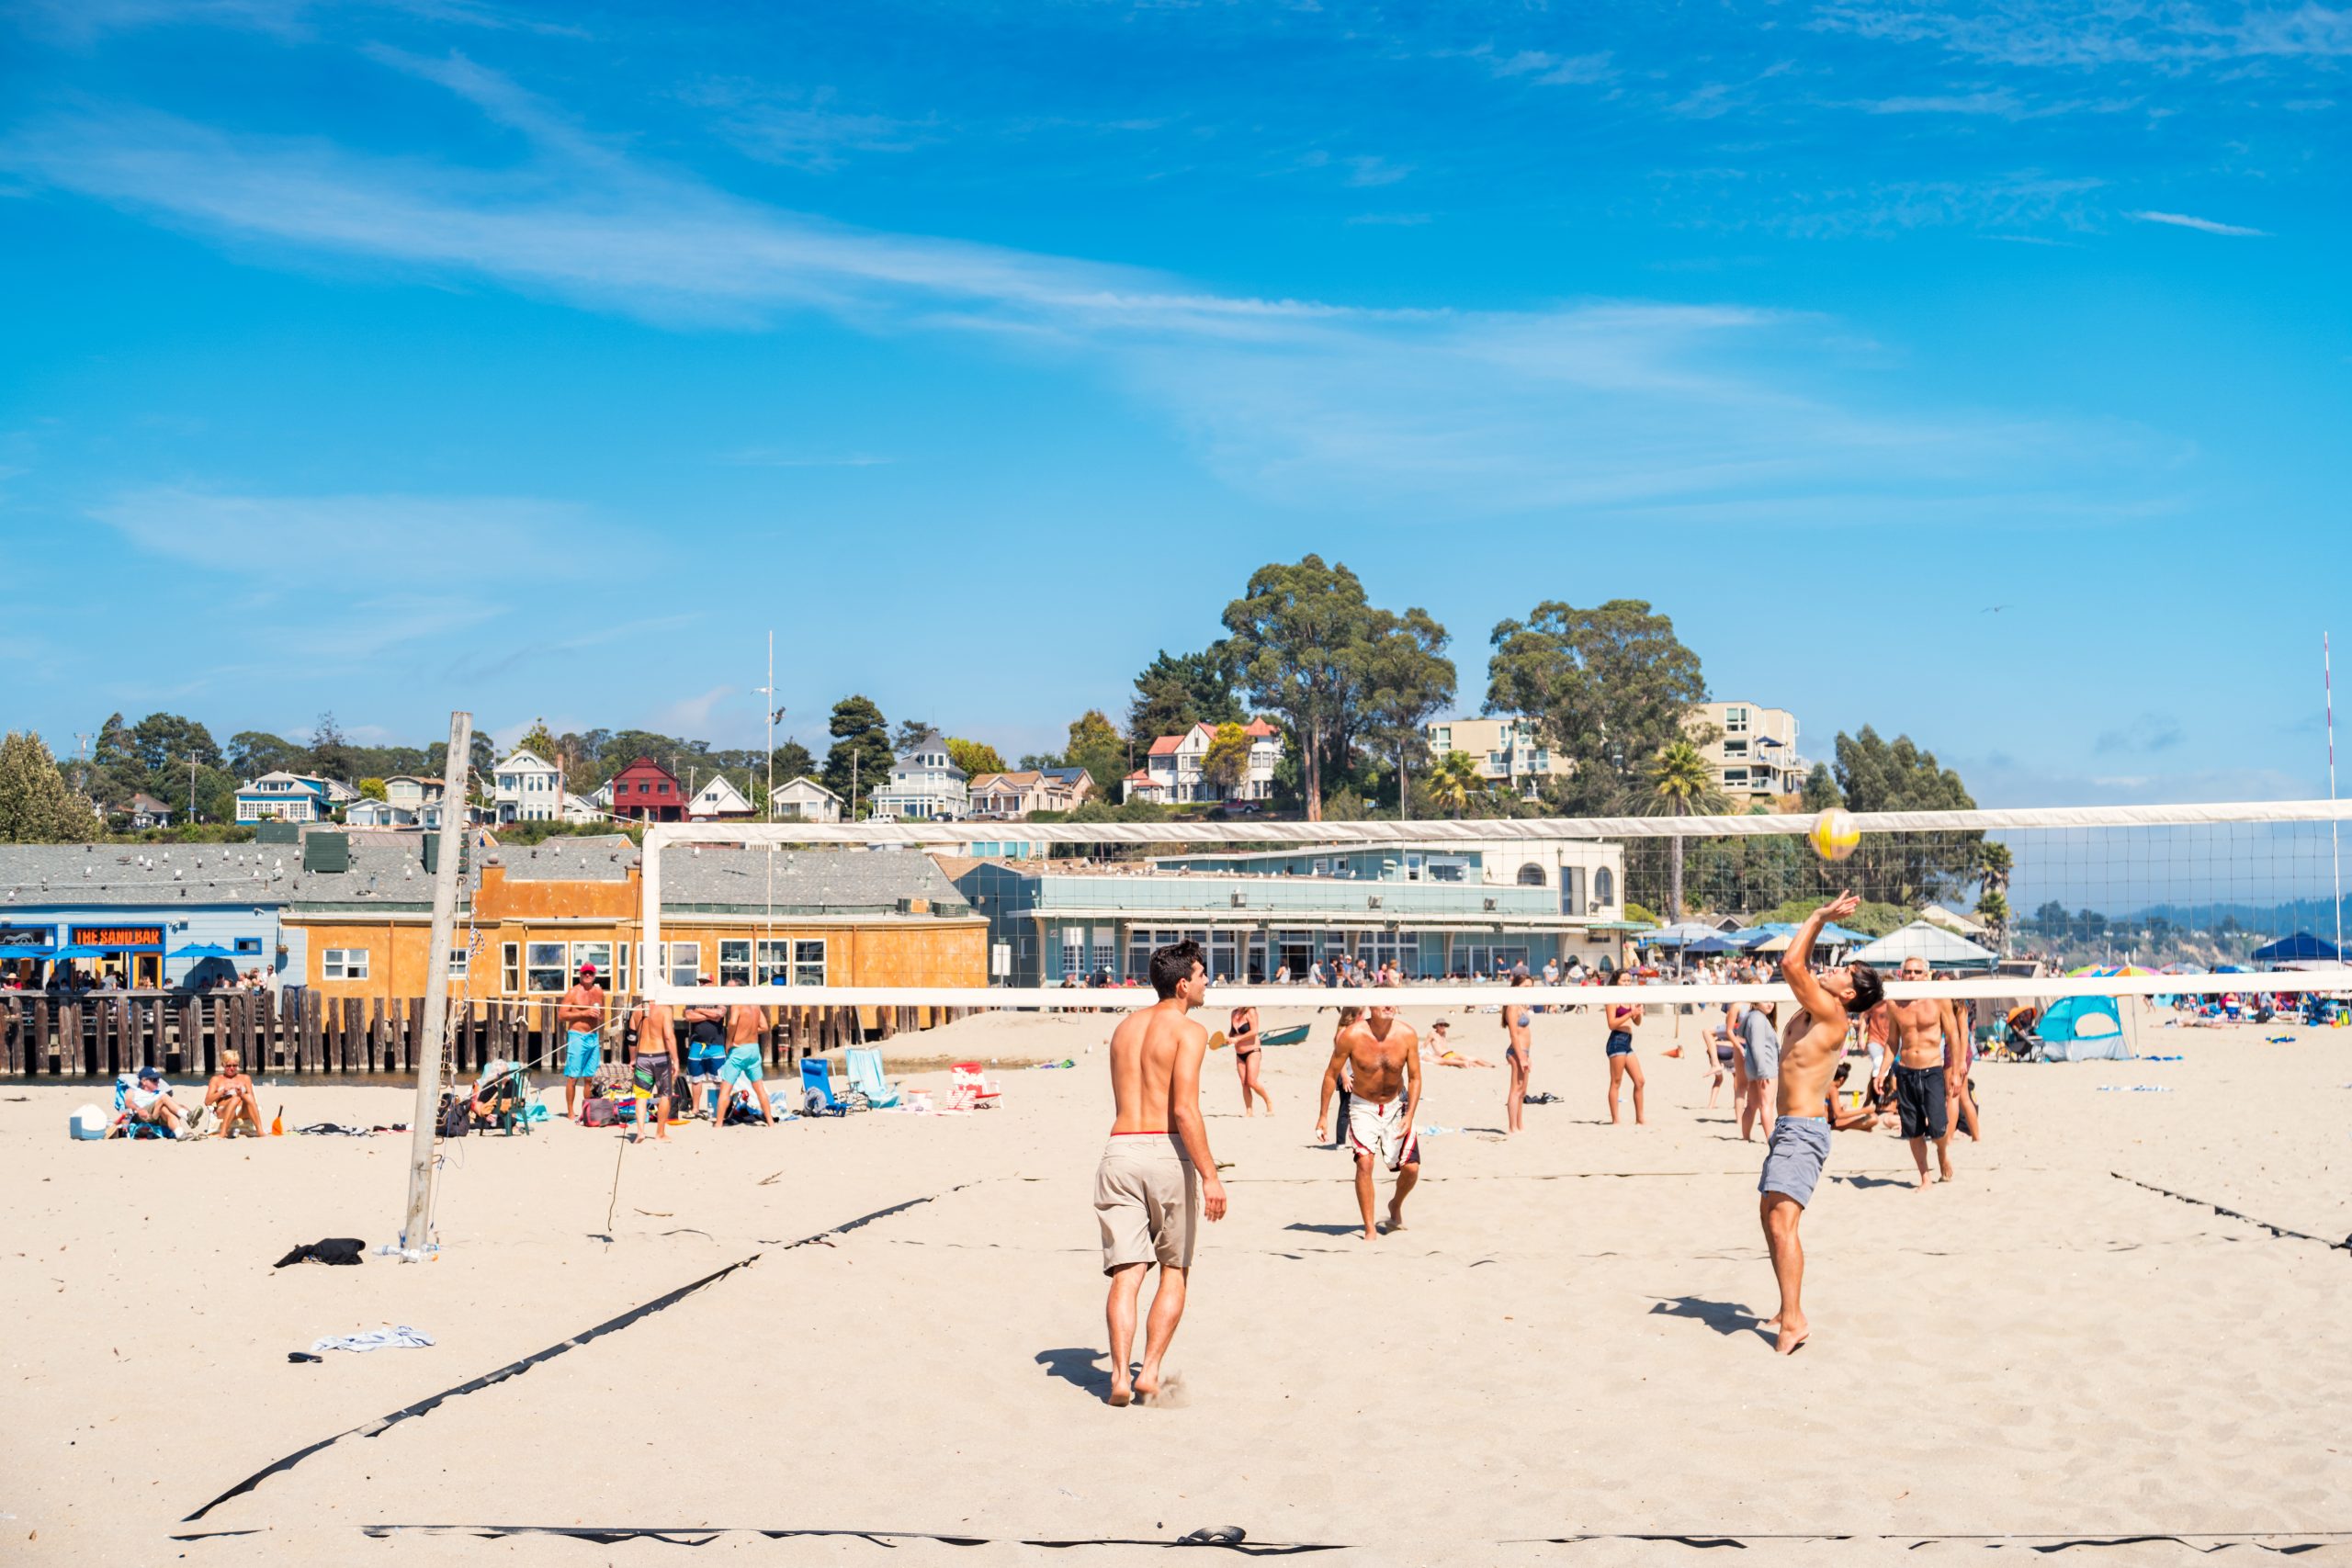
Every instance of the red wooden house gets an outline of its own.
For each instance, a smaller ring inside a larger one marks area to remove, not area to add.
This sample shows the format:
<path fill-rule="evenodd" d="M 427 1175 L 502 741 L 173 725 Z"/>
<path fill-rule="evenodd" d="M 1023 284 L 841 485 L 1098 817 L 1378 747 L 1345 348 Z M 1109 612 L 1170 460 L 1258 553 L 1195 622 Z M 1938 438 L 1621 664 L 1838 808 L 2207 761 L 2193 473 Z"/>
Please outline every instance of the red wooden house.
<path fill-rule="evenodd" d="M 684 819 L 687 794 L 674 775 L 650 758 L 639 757 L 614 775 L 610 782 L 613 816 L 625 821 L 673 822 Z"/>

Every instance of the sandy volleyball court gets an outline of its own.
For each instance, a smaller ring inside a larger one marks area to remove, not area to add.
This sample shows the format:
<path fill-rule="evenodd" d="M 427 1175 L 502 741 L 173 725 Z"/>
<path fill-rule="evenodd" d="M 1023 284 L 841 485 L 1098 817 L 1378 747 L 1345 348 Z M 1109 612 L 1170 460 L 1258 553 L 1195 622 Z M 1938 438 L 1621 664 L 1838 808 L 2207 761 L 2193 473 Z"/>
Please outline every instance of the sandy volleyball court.
<path fill-rule="evenodd" d="M 1329 1015 L 1309 1045 L 1268 1052 L 1277 1118 L 1241 1121 L 1229 1056 L 1215 1055 L 1204 1098 L 1235 1213 L 1208 1233 L 1170 1365 L 1184 1384 L 1182 1408 L 1109 1410 L 1090 1174 L 1110 1112 L 1099 1049 L 1108 1017 L 991 1016 L 904 1044 L 1004 1059 L 1002 1109 L 956 1120 L 880 1114 L 769 1130 L 681 1128 L 665 1149 L 572 1128 L 451 1145 L 437 1262 L 271 1269 L 289 1245 L 334 1235 L 386 1241 L 401 1207 L 406 1139 L 289 1138 L 263 1145 L 70 1145 L 63 1124 L 85 1088 L 0 1089 L 0 1149 L 13 1206 L 0 1264 L 8 1333 L 0 1462 L 0 1558 L 27 1562 L 664 1562 L 723 1527 L 699 1551 L 783 1562 L 1159 1562 L 1144 1544 L 1042 1549 L 1022 1541 L 1166 1541 L 1202 1526 L 1243 1525 L 1252 1542 L 1341 1545 L 1317 1561 L 1383 1562 L 1682 1562 L 1736 1540 L 1755 1562 L 1972 1561 L 2068 1541 L 2185 1538 L 2065 1551 L 2101 1562 L 2177 1562 L 2249 1538 L 2352 1561 L 2352 1255 L 2214 1213 L 2212 1203 L 2324 1239 L 2352 1233 L 2346 1154 L 2352 1033 L 2144 1030 L 2141 1048 L 2187 1060 L 1979 1068 L 1989 1141 L 1958 1145 L 1959 1183 L 1919 1194 L 1893 1136 L 1841 1134 L 1805 1229 L 1814 1343 L 1783 1360 L 1752 1325 L 1774 1299 L 1755 1222 L 1757 1162 L 1692 1059 L 1662 1059 L 1663 1019 L 1645 1029 L 1652 1126 L 1603 1125 L 1598 1021 L 1540 1017 L 1535 1087 L 1563 1096 L 1502 1141 L 1500 1071 L 1439 1071 L 1424 1114 L 1426 1176 L 1401 1235 L 1358 1241 L 1345 1156 L 1308 1144 Z M 181 1517 L 270 1462 L 551 1347 L 723 1267 L 757 1259 L 676 1304 L 382 1431 L 334 1443 L 187 1526 Z M 406 1119 L 401 1089 L 273 1089 L 295 1122 Z M 316 1337 L 413 1324 L 438 1344 L 288 1365 Z M 675 1540 L 391 1531 L 425 1525 L 676 1528 Z M 927 1532 L 993 1544 L 758 1535 L 754 1529 Z M 1498 1058 L 1495 1016 L 1453 1014 L 1458 1040 Z M 1069 1072 L 1010 1065 L 1069 1053 Z"/>

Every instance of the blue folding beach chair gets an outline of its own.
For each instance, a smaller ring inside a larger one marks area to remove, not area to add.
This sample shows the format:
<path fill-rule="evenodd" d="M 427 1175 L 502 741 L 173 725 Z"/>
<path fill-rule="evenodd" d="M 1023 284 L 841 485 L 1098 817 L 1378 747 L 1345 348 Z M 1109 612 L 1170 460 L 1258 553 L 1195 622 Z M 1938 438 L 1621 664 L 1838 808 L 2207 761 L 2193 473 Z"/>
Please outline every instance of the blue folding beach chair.
<path fill-rule="evenodd" d="M 869 1109 L 889 1109 L 899 1104 L 900 1091 L 884 1078 L 881 1055 L 877 1048 L 848 1048 L 846 1055 L 849 1085 L 852 1091 L 863 1095 Z"/>
<path fill-rule="evenodd" d="M 800 1066 L 801 1083 L 804 1098 L 804 1112 L 808 1115 L 842 1114 L 845 1111 L 833 1092 L 829 1063 L 824 1058 L 803 1058 Z"/>

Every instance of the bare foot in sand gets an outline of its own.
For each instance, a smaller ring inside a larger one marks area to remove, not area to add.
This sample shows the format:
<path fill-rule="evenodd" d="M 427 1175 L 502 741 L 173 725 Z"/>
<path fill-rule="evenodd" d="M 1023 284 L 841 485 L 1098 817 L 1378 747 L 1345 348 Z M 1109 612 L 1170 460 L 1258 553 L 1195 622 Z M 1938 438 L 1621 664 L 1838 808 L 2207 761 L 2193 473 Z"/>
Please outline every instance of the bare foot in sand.
<path fill-rule="evenodd" d="M 1782 1355 L 1792 1354 L 1809 1339 L 1809 1325 L 1800 1314 L 1792 1319 L 1784 1318 L 1775 1325 L 1776 1340 L 1775 1347 L 1776 1352 Z"/>
<path fill-rule="evenodd" d="M 1954 1179 L 1954 1171 L 1948 1156 L 1940 1158 L 1940 1180 L 1947 1183 L 1951 1182 Z"/>
<path fill-rule="evenodd" d="M 1122 1370 L 1114 1373 L 1106 1401 L 1111 1406 L 1124 1408 L 1132 1403 L 1136 1392 Z"/>
<path fill-rule="evenodd" d="M 1139 1376 L 1136 1390 L 1142 1403 L 1147 1408 L 1182 1408 L 1189 1403 L 1182 1377 L 1180 1373 L 1170 1373 L 1156 1380 L 1153 1386 L 1147 1388 Z"/>
<path fill-rule="evenodd" d="M 1362 1241 L 1370 1241 L 1377 1239 L 1377 1227 L 1372 1227 L 1353 1235 L 1353 1238 Z"/>
<path fill-rule="evenodd" d="M 1401 1209 L 1392 1204 L 1388 1213 L 1385 1224 L 1385 1231 L 1391 1234 L 1404 1230 L 1407 1226 L 1401 1216 Z"/>

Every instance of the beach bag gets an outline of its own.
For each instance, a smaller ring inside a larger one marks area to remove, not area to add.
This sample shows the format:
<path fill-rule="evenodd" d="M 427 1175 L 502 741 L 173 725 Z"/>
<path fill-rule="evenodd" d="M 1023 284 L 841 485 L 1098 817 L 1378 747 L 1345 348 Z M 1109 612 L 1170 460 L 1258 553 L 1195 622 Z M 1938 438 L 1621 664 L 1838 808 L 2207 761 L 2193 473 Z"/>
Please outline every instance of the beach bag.
<path fill-rule="evenodd" d="M 105 1138 L 111 1118 L 102 1108 L 86 1103 L 75 1111 L 69 1119 L 69 1137 L 75 1141 L 101 1140 Z"/>
<path fill-rule="evenodd" d="M 469 1104 L 467 1098 L 452 1094 L 445 1094 L 440 1110 L 440 1135 L 444 1138 L 455 1138 L 468 1135 L 470 1130 Z"/>
<path fill-rule="evenodd" d="M 609 1127 L 615 1124 L 617 1119 L 616 1107 L 612 1099 L 602 1097 L 592 1097 L 585 1101 L 583 1109 L 583 1125 L 590 1127 Z"/>

